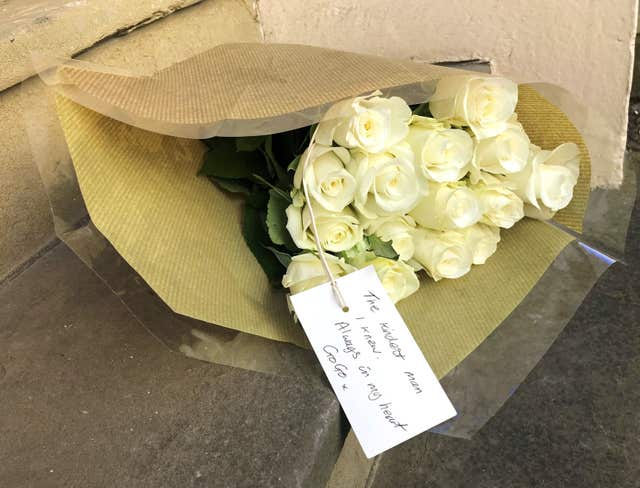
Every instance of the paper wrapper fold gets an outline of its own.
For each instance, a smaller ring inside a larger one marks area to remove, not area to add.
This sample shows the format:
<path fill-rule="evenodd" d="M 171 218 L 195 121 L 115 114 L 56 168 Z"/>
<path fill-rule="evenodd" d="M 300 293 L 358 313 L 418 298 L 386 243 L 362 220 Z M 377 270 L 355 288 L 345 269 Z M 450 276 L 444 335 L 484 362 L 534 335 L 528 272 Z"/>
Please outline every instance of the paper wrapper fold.
<path fill-rule="evenodd" d="M 197 138 L 272 133 L 313 124 L 333 102 L 381 89 L 384 93 L 404 96 L 410 104 L 427 100 L 438 78 L 460 72 L 440 67 L 303 46 L 286 45 L 238 44 L 220 46 L 149 77 L 132 77 L 69 63 L 42 77 L 58 90 L 57 108 L 85 203 L 94 224 L 124 258 L 175 312 L 252 334 L 305 346 L 306 338 L 288 314 L 284 292 L 270 287 L 264 274 L 242 239 L 240 228 L 242 202 L 217 188 L 204 178 L 196 176 L 206 147 Z M 399 304 L 399 309 L 438 377 L 444 375 L 476 348 L 521 302 L 573 237 L 548 223 L 526 219 L 504 232 L 496 255 L 461 279 L 435 283 L 424 279 L 418 292 Z M 573 202 L 556 216 L 556 221 L 580 233 L 589 191 L 589 155 L 581 136 L 566 116 L 529 86 L 521 85 L 517 114 L 533 143 L 549 149 L 563 142 L 575 142 L 581 150 L 581 171 Z"/>

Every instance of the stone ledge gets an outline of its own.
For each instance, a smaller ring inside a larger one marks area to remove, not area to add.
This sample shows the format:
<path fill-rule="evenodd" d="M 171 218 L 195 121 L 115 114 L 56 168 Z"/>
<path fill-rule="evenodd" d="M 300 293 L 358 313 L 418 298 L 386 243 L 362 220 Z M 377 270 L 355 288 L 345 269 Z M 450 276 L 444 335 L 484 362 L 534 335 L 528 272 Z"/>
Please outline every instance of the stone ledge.
<path fill-rule="evenodd" d="M 0 460 L 0 486 L 110 486 L 114 487 L 191 486 L 280 486 L 291 487 L 324 486 L 343 442 L 343 425 L 339 404 L 329 387 L 202 362 L 171 352 L 145 331 L 113 292 L 62 243 L 13 280 L 0 286 L 0 412 Z"/>
<path fill-rule="evenodd" d="M 127 0 L 94 0 L 90 2 L 69 2 L 65 0 L 56 0 L 34 4 L 30 7 L 24 0 L 11 0 L 2 6 L 4 19 L 0 23 L 0 64 L 3 68 L 0 72 L 0 91 L 12 86 L 35 74 L 31 61 L 31 51 L 58 58 L 72 57 L 107 38 L 128 33 L 182 9 L 201 2 L 203 0 L 148 0 L 132 2 Z"/>
<path fill-rule="evenodd" d="M 0 93 L 0 177 L 4 189 L 0 194 L 0 229 L 10 229 L 0 239 L 0 280 L 50 242 L 54 234 L 47 196 L 43 190 L 42 179 L 48 178 L 39 174 L 36 157 L 43 159 L 47 168 L 67 163 L 69 157 L 65 142 L 60 130 L 50 92 L 37 77 L 31 77 L 22 83 Z M 134 67 L 138 70 L 153 71 L 187 58 L 216 45 L 227 42 L 260 41 L 261 35 L 253 9 L 246 0 L 206 0 L 189 8 L 185 8 L 149 25 L 137 29 L 127 35 L 113 38 L 101 42 L 79 56 L 83 60 L 118 68 Z M 8 53 L 2 37 L 0 25 L 0 64 L 4 70 Z M 15 59 L 16 68 L 22 69 L 22 61 Z M 6 72 L 0 70 L 0 86 Z M 0 12 L 8 5 L 0 3 Z M 56 197 L 61 199 L 68 197 L 61 194 Z"/>

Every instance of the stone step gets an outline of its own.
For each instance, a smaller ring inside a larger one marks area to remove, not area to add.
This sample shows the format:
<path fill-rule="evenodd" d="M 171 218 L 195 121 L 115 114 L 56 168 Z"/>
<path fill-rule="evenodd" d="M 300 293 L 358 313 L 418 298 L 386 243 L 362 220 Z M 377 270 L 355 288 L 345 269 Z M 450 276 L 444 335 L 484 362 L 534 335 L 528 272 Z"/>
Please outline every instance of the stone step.
<path fill-rule="evenodd" d="M 0 487 L 45 486 L 179 487 L 190 486 L 324 486 L 344 440 L 344 424 L 337 400 L 328 386 L 202 362 L 171 351 L 149 334 L 105 284 L 62 243 L 16 277 L 0 286 L 0 451 Z"/>

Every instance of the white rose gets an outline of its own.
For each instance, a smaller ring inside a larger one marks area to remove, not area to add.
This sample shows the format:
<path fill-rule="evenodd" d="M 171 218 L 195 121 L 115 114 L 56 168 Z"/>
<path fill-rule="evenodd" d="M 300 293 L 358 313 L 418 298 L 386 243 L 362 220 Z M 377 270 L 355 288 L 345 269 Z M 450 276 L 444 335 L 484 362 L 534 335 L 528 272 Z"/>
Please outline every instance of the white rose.
<path fill-rule="evenodd" d="M 358 148 L 371 153 L 378 153 L 400 142 L 406 137 L 411 116 L 411 110 L 405 101 L 398 97 L 385 98 L 377 96 L 369 96 L 346 100 L 333 105 L 327 112 L 317 128 L 316 141 L 329 147 L 334 141 L 341 146 L 349 148 Z"/>
<path fill-rule="evenodd" d="M 516 173 L 523 170 L 527 164 L 529 157 L 529 152 L 530 142 L 529 138 L 519 125 L 512 124 L 503 132 L 493 137 L 477 141 L 473 159 L 473 168 L 477 171 L 483 171 L 495 174 L 505 174 Z"/>
<path fill-rule="evenodd" d="M 526 215 L 545 220 L 552 217 L 554 213 L 568 205 L 573 197 L 573 189 L 577 182 L 579 174 L 579 149 L 575 143 L 565 143 L 550 151 L 541 149 L 534 145 L 530 145 L 530 158 L 529 162 L 523 171 L 502 178 L 503 183 L 512 190 L 526 203 L 525 208 Z M 527 208 L 531 206 L 536 209 Z"/>
<path fill-rule="evenodd" d="M 423 194 L 423 190 L 416 175 L 416 169 L 412 160 L 413 155 L 408 145 L 404 143 L 390 148 L 387 152 L 376 154 L 369 154 L 359 150 L 352 150 L 352 158 L 346 167 L 356 180 L 357 188 L 354 203 L 355 208 L 367 219 L 373 219 L 380 216 L 385 216 L 403 214 L 412 209 Z"/>
<path fill-rule="evenodd" d="M 504 131 L 507 123 L 513 114 L 518 100 L 518 86 L 513 82 L 503 78 L 469 75 L 464 75 L 444 78 L 438 82 L 435 93 L 429 103 L 430 111 L 437 120 L 447 120 L 456 125 L 469 126 L 477 137 L 481 139 L 494 136 Z"/>
<path fill-rule="evenodd" d="M 489 185 L 482 183 L 472 188 L 480 202 L 483 216 L 482 221 L 487 224 L 498 226 L 504 228 L 509 228 L 524 217 L 524 206 L 522 201 L 516 194 L 500 184 Z"/>
<path fill-rule="evenodd" d="M 345 164 L 349 162 L 350 156 L 348 149 L 340 147 L 329 147 L 315 144 L 311 150 L 310 159 L 305 172 L 304 179 L 311 197 L 328 211 L 340 212 L 353 201 L 356 185 L 355 179 L 345 168 Z M 301 189 L 303 168 L 309 149 L 302 154 L 294 176 L 294 185 L 295 189 Z"/>
<path fill-rule="evenodd" d="M 471 269 L 473 255 L 462 234 L 456 231 L 437 231 L 420 228 L 414 234 L 415 253 L 413 259 L 418 262 L 435 281 L 445 278 L 454 279 L 464 275 Z"/>
<path fill-rule="evenodd" d="M 484 264 L 489 257 L 497 251 L 497 245 L 500 240 L 500 232 L 499 228 L 491 225 L 477 224 L 462 230 L 464 239 L 472 254 L 472 262 L 477 265 Z"/>
<path fill-rule="evenodd" d="M 320 260 L 317 256 L 311 253 L 304 253 L 293 257 L 282 280 L 283 287 L 290 289 L 291 293 L 295 294 L 314 287 L 329 281 L 329 280 Z M 335 277 L 343 276 L 357 269 L 346 263 L 341 259 L 329 254 L 325 254 L 326 259 L 330 269 Z"/>
<path fill-rule="evenodd" d="M 391 242 L 392 247 L 402 261 L 406 261 L 412 258 L 414 251 L 413 237 L 412 234 L 415 227 L 415 222 L 412 217 L 406 215 L 404 216 L 396 216 L 374 219 L 366 224 L 367 233 L 376 235 L 382 240 L 386 242 Z"/>
<path fill-rule="evenodd" d="M 478 222 L 482 216 L 481 205 L 477 195 L 461 181 L 456 183 L 429 183 L 427 194 L 410 213 L 417 223 L 424 227 L 441 230 L 463 228 L 470 226 Z"/>
<path fill-rule="evenodd" d="M 534 166 L 537 170 L 537 183 L 539 200 L 544 206 L 555 212 L 567 206 L 573 197 L 573 189 L 578 181 L 580 156 L 578 146 L 573 143 L 564 143 L 552 151 L 541 151 L 534 158 Z"/>
<path fill-rule="evenodd" d="M 317 203 L 313 202 L 315 219 L 320 241 L 323 249 L 334 252 L 340 252 L 349 249 L 361 241 L 363 237 L 363 230 L 354 213 L 347 207 L 341 212 L 329 212 L 321 208 Z M 300 208 L 292 204 L 286 209 L 287 221 L 286 227 L 297 247 L 301 249 L 316 249 L 308 207 Z"/>
<path fill-rule="evenodd" d="M 414 152 L 415 164 L 420 168 L 420 173 L 425 179 L 440 182 L 451 182 L 459 180 L 467 173 L 473 154 L 473 142 L 470 136 L 463 130 L 449 128 L 430 118 L 413 116 L 407 140 Z"/>
<path fill-rule="evenodd" d="M 550 220 L 554 216 L 556 212 L 550 210 L 549 208 L 542 206 L 539 208 L 527 203 L 524 206 L 524 213 L 527 217 L 539 220 Z"/>
<path fill-rule="evenodd" d="M 371 261 L 366 263 L 366 265 L 373 265 L 381 282 L 392 301 L 396 303 L 414 293 L 419 287 L 419 281 L 413 269 L 403 262 L 380 257 L 377 257 Z"/>

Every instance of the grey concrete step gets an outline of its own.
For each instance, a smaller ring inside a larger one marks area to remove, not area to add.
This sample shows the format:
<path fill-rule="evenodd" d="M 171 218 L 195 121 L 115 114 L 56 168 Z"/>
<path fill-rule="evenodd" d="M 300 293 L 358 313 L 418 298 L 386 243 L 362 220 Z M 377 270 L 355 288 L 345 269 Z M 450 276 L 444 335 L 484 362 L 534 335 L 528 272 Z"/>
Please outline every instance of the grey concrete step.
<path fill-rule="evenodd" d="M 0 483 L 4 487 L 83 486 L 137 487 L 234 486 L 324 486 L 343 442 L 344 428 L 338 402 L 329 388 L 275 376 L 206 363 L 170 351 L 142 328 L 120 301 L 64 244 L 60 244 L 15 278 L 0 287 Z"/>

